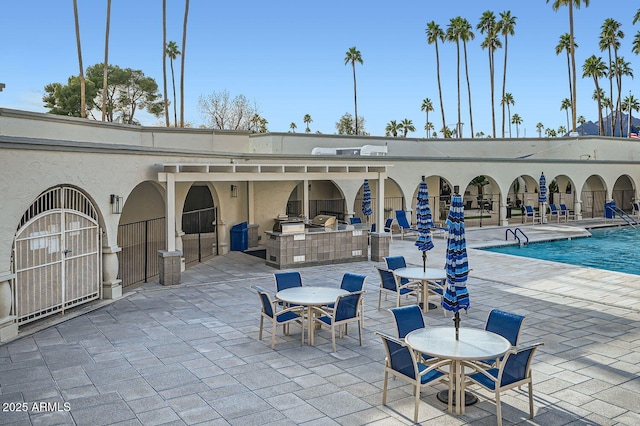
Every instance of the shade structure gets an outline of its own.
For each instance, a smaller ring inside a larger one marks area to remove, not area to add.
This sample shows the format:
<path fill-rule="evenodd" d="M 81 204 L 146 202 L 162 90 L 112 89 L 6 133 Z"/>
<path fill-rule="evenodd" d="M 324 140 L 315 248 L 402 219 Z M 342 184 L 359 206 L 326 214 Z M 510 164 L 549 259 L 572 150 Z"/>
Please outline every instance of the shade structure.
<path fill-rule="evenodd" d="M 547 199 L 547 190 L 546 179 L 543 172 L 539 180 L 539 196 L 540 210 L 541 223 L 545 222 L 546 205 Z"/>
<path fill-rule="evenodd" d="M 434 245 L 431 239 L 431 229 L 434 226 L 429 201 L 428 187 L 426 181 L 423 177 L 418 190 L 416 209 L 416 214 L 418 237 L 415 244 L 422 253 L 423 261 L 423 271 L 426 271 L 426 252 L 434 247 Z"/>
<path fill-rule="evenodd" d="M 368 179 L 365 179 L 364 182 L 363 189 L 362 208 L 362 212 L 365 217 L 368 223 L 368 217 L 372 215 L 373 213 L 372 209 L 371 192 Z"/>
<path fill-rule="evenodd" d="M 466 283 L 469 270 L 467 257 L 464 220 L 464 211 L 462 199 L 460 195 L 457 194 L 452 197 L 451 205 L 446 223 L 448 228 L 448 236 L 446 254 L 446 263 L 445 267 L 447 279 L 444 296 L 441 303 L 443 308 L 455 314 L 454 320 L 456 332 L 456 339 L 458 339 L 459 327 L 460 320 L 459 313 L 461 309 L 468 309 L 470 305 L 469 296 Z"/>

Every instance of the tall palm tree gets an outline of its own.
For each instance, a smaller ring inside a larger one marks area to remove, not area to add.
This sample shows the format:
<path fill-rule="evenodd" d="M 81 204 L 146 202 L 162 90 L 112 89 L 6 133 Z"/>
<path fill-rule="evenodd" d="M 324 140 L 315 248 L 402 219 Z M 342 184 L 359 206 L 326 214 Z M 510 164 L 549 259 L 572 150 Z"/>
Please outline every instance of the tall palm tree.
<path fill-rule="evenodd" d="M 501 18 L 497 23 L 500 33 L 504 38 L 504 65 L 503 74 L 502 97 L 503 99 L 505 97 L 506 87 L 507 63 L 508 47 L 508 36 L 514 36 L 517 17 L 511 15 L 511 11 L 506 11 L 499 14 Z M 505 109 L 503 103 L 502 108 L 502 137 L 505 138 Z"/>
<path fill-rule="evenodd" d="M 617 104 L 618 112 L 620 115 L 619 123 L 620 135 L 621 137 L 623 133 L 622 128 L 621 106 L 622 78 L 624 76 L 629 76 L 633 78 L 633 71 L 630 66 L 630 63 L 625 61 L 623 57 L 618 57 L 615 62 L 614 71 L 616 74 L 616 79 L 618 87 L 618 95 Z"/>
<path fill-rule="evenodd" d="M 349 49 L 346 53 L 346 57 L 344 58 L 345 65 L 351 63 L 353 72 L 354 92 L 355 121 L 355 134 L 358 135 L 358 125 L 357 102 L 356 77 L 355 66 L 355 62 L 363 64 L 363 60 L 360 51 L 354 46 Z"/>
<path fill-rule="evenodd" d="M 625 97 L 621 105 L 622 110 L 627 111 L 628 115 L 627 137 L 630 137 L 631 130 L 632 116 L 632 111 L 640 112 L 640 101 L 631 94 L 629 96 Z"/>
<path fill-rule="evenodd" d="M 566 111 L 567 128 L 569 128 L 569 110 L 571 107 L 571 101 L 567 98 L 566 98 L 562 100 L 560 109 Z"/>
<path fill-rule="evenodd" d="M 289 128 L 290 126 L 290 131 L 294 133 L 295 133 L 295 129 L 297 128 L 297 124 L 296 126 L 295 122 L 291 122 Z"/>
<path fill-rule="evenodd" d="M 547 0 L 547 4 L 552 1 L 552 7 L 554 11 L 558 11 L 563 6 L 567 6 L 569 10 L 570 44 L 570 51 L 572 75 L 572 88 L 571 86 L 572 94 L 571 98 L 572 104 L 572 131 L 576 131 L 576 119 L 577 121 L 576 110 L 577 101 L 576 94 L 576 81 L 575 46 L 573 11 L 574 7 L 579 8 L 583 3 L 587 8 L 589 5 L 589 0 Z"/>
<path fill-rule="evenodd" d="M 636 54 L 640 54 L 640 31 L 638 32 L 637 32 L 632 43 L 632 52 Z"/>
<path fill-rule="evenodd" d="M 425 111 L 426 113 L 426 123 L 425 127 L 426 133 L 426 137 L 429 138 L 429 130 L 428 126 L 429 122 L 429 112 L 434 110 L 432 102 L 429 98 L 425 98 L 422 103 L 421 107 L 421 111 Z"/>
<path fill-rule="evenodd" d="M 86 97 L 85 80 L 83 66 L 81 45 L 80 36 L 79 20 L 77 4 L 77 0 L 73 0 L 74 13 L 75 27 L 76 38 L 77 44 L 77 48 L 79 67 L 79 76 L 81 92 L 81 98 L 80 113 L 82 118 L 86 118 Z"/>
<path fill-rule="evenodd" d="M 182 53 L 179 51 L 177 43 L 174 41 L 170 41 L 166 47 L 166 56 L 168 56 L 170 60 L 171 75 L 172 79 L 173 92 L 174 126 L 178 128 L 177 115 L 176 109 L 177 107 L 176 96 L 176 92 L 173 61 Z"/>
<path fill-rule="evenodd" d="M 511 118 L 510 107 L 511 105 L 515 105 L 515 101 L 512 94 L 510 93 L 506 93 L 502 99 L 501 104 L 504 110 L 505 105 L 507 107 L 508 113 L 509 123 L 511 124 Z M 511 126 L 510 124 L 509 127 L 509 138 L 513 137 L 512 136 L 511 131 Z"/>
<path fill-rule="evenodd" d="M 601 32 L 599 38 L 599 46 L 601 51 L 608 51 L 608 74 L 610 86 L 610 93 L 613 100 L 613 79 L 616 78 L 616 85 L 618 89 L 618 101 L 616 104 L 616 113 L 611 117 L 612 121 L 612 128 L 616 128 L 616 123 L 621 120 L 619 103 L 621 98 L 620 93 L 621 89 L 618 77 L 616 71 L 616 65 L 618 57 L 617 53 L 621 43 L 620 39 L 624 37 L 624 33 L 620 30 L 621 24 L 613 19 L 611 18 L 606 19 L 601 27 Z M 612 135 L 614 134 L 612 130 Z"/>
<path fill-rule="evenodd" d="M 542 131 L 544 128 L 544 127 L 543 123 L 539 122 L 538 122 L 536 126 L 536 128 L 540 138 L 542 137 Z"/>
<path fill-rule="evenodd" d="M 586 59 L 583 68 L 583 78 L 588 77 L 592 77 L 594 80 L 595 88 L 597 95 L 599 126 L 599 135 L 604 135 L 604 131 L 602 115 L 602 102 L 601 93 L 598 80 L 607 75 L 607 67 L 600 57 L 593 55 Z"/>
<path fill-rule="evenodd" d="M 106 108 L 107 100 L 106 93 L 108 81 L 108 54 L 109 40 L 110 22 L 111 0 L 107 0 L 107 11 L 106 24 L 105 47 L 105 53 L 103 75 L 103 89 L 102 112 L 102 121 L 106 121 Z"/>
<path fill-rule="evenodd" d="M 442 119 L 443 125 L 443 129 L 446 129 L 446 124 L 444 107 L 442 89 L 441 83 L 439 54 L 438 41 L 444 42 L 445 37 L 445 33 L 438 24 L 435 23 L 435 21 L 432 21 L 427 24 L 426 34 L 427 38 L 427 44 L 434 44 L 436 56 L 437 76 L 439 95 Z"/>
<path fill-rule="evenodd" d="M 555 51 L 557 55 L 558 55 L 564 51 L 566 52 L 567 62 L 568 75 L 569 79 L 569 100 L 573 106 L 572 98 L 573 100 L 572 81 L 571 62 L 570 58 L 571 48 L 570 49 L 571 44 L 570 33 L 566 33 L 562 35 L 561 34 L 560 39 Z M 578 47 L 578 45 L 574 43 L 574 49 Z"/>
<path fill-rule="evenodd" d="M 413 132 L 415 131 L 415 127 L 412 122 L 413 121 L 408 119 L 404 118 L 400 124 L 402 127 L 403 133 L 403 137 L 406 138 L 409 131 Z"/>
<path fill-rule="evenodd" d="M 425 127 L 426 132 L 427 134 L 427 138 L 431 137 L 430 136 L 430 132 L 434 130 L 435 130 L 435 128 L 432 122 L 426 122 Z M 436 135 L 438 134 L 434 132 Z"/>
<path fill-rule="evenodd" d="M 451 18 L 451 19 L 446 32 L 446 38 L 448 41 L 456 43 L 457 59 L 457 64 L 456 68 L 457 72 L 457 111 L 456 134 L 457 138 L 461 138 L 461 107 L 460 84 L 460 25 L 461 17 Z"/>
<path fill-rule="evenodd" d="M 397 123 L 395 120 L 391 120 L 386 126 L 385 128 L 386 136 L 391 136 L 396 137 L 398 136 L 398 132 L 402 130 L 402 125 L 401 123 Z"/>
<path fill-rule="evenodd" d="M 167 44 L 166 39 L 166 0 L 163 0 L 162 8 L 163 20 L 163 41 L 162 45 L 163 67 L 163 87 L 164 103 L 165 117 L 166 127 L 170 126 L 169 110 L 168 105 L 167 83 L 166 62 L 166 48 Z"/>
<path fill-rule="evenodd" d="M 519 137 L 519 125 L 521 125 L 523 121 L 522 117 L 519 114 L 515 113 L 511 118 L 511 123 L 515 125 L 516 127 L 516 133 L 518 139 Z"/>
<path fill-rule="evenodd" d="M 501 43 L 497 36 L 498 30 L 494 13 L 490 11 L 485 11 L 481 17 L 479 22 L 476 27 L 481 33 L 486 35 L 484 40 L 481 45 L 482 49 L 487 49 L 489 61 L 490 81 L 491 101 L 493 139 L 496 137 L 495 112 L 495 90 L 494 79 L 495 75 L 494 58 L 495 50 L 501 47 Z"/>
<path fill-rule="evenodd" d="M 563 136 L 566 134 L 567 130 L 564 126 L 559 126 L 558 131 L 558 135 Z"/>
<path fill-rule="evenodd" d="M 460 27 L 460 38 L 463 43 L 464 58 L 465 70 L 465 74 L 467 83 L 467 87 L 469 108 L 470 130 L 472 139 L 474 136 L 474 130 L 472 110 L 471 91 L 468 66 L 467 43 L 469 41 L 475 39 L 475 35 L 472 31 L 472 26 L 465 18 L 461 18 L 459 23 Z"/>
<path fill-rule="evenodd" d="M 184 127 L 184 86 L 185 64 L 186 43 L 187 33 L 187 28 L 189 8 L 189 0 L 185 0 L 185 10 L 183 24 L 183 35 L 182 44 L 181 65 L 180 88 L 181 101 L 180 102 L 180 127 Z"/>
<path fill-rule="evenodd" d="M 309 124 L 313 121 L 310 115 L 309 114 L 305 114 L 303 118 L 303 121 L 306 125 L 305 133 L 310 133 L 310 131 Z"/>
<path fill-rule="evenodd" d="M 581 115 L 577 118 L 577 122 L 580 124 L 581 128 L 581 133 L 583 137 L 584 135 L 584 127 L 586 123 L 586 118 L 582 115 Z"/>

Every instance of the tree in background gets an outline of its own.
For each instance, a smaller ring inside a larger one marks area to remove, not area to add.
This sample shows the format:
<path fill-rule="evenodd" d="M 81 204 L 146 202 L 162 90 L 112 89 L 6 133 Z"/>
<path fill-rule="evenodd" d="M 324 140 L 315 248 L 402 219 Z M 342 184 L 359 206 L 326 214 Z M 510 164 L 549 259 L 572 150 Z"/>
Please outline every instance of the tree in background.
<path fill-rule="evenodd" d="M 583 68 L 583 78 L 588 77 L 592 77 L 595 85 L 595 92 L 597 97 L 599 130 L 599 135 L 604 135 L 604 129 L 602 117 L 602 101 L 601 94 L 602 92 L 599 86 L 599 78 L 607 75 L 607 67 L 600 57 L 593 55 L 586 59 Z"/>
<path fill-rule="evenodd" d="M 406 138 L 409 131 L 410 132 L 415 132 L 415 127 L 412 122 L 413 121 L 408 119 L 404 118 L 400 124 L 403 131 L 403 137 Z"/>
<path fill-rule="evenodd" d="M 571 103 L 570 99 L 566 98 L 562 100 L 560 109 L 565 111 L 566 112 L 567 128 L 569 128 L 569 110 L 571 107 Z"/>
<path fill-rule="evenodd" d="M 79 68 L 80 97 L 80 117 L 86 118 L 86 89 L 82 56 L 81 41 L 80 37 L 79 20 L 77 4 L 77 0 L 73 0 L 74 16 L 78 58 Z"/>
<path fill-rule="evenodd" d="M 567 130 L 568 129 L 561 125 L 558 129 L 558 135 L 560 136 L 564 136 L 566 134 Z"/>
<path fill-rule="evenodd" d="M 434 126 L 432 122 L 426 122 L 425 127 L 425 129 L 427 136 L 428 139 L 431 131 L 435 130 Z M 437 133 L 435 132 L 433 132 L 436 136 L 437 138 Z"/>
<path fill-rule="evenodd" d="M 506 92 L 507 58 L 508 52 L 508 36 L 514 36 L 517 17 L 511 15 L 511 11 L 506 11 L 499 14 L 501 18 L 497 23 L 499 33 L 504 36 L 504 67 L 503 74 L 502 95 L 501 99 L 505 99 Z M 503 103 L 502 108 L 502 137 L 505 138 L 505 106 Z M 510 119 L 508 123 L 512 123 Z M 511 137 L 511 132 L 508 136 Z"/>
<path fill-rule="evenodd" d="M 627 122 L 627 137 L 630 137 L 631 130 L 632 116 L 632 111 L 640 112 L 640 103 L 637 98 L 635 98 L 632 94 L 628 94 L 630 95 L 624 98 L 621 105 L 621 109 L 628 112 Z"/>
<path fill-rule="evenodd" d="M 82 117 L 81 88 L 80 78 L 76 76 L 69 77 L 66 85 L 59 83 L 51 83 L 45 86 L 45 95 L 43 95 L 43 100 L 45 108 L 49 108 L 48 113 L 59 115 L 75 117 Z M 84 108 L 86 118 L 86 109 L 91 110 L 95 106 L 93 100 L 98 93 L 93 81 L 85 81 L 85 94 L 90 102 Z"/>
<path fill-rule="evenodd" d="M 569 100 L 573 106 L 572 97 L 573 99 L 572 85 L 571 58 L 570 51 L 571 53 L 571 41 L 570 34 L 566 33 L 560 36 L 559 44 L 556 47 L 555 51 L 557 56 L 564 51 L 566 52 L 567 62 L 568 75 L 569 79 Z M 578 48 L 578 45 L 574 43 L 574 48 Z"/>
<path fill-rule="evenodd" d="M 185 0 L 185 9 L 183 25 L 182 53 L 181 56 L 181 66 L 180 87 L 181 99 L 180 103 L 181 107 L 180 122 L 180 127 L 184 127 L 184 86 L 185 64 L 186 45 L 187 31 L 187 27 L 189 7 L 189 0 Z"/>
<path fill-rule="evenodd" d="M 542 132 L 544 128 L 544 127 L 543 123 L 539 122 L 538 122 L 536 126 L 536 128 L 540 138 L 542 137 Z"/>
<path fill-rule="evenodd" d="M 303 121 L 306 125 L 305 133 L 310 133 L 310 131 L 309 124 L 313 121 L 310 115 L 309 114 L 305 114 L 303 118 Z"/>
<path fill-rule="evenodd" d="M 171 77 L 172 79 L 173 94 L 174 124 L 175 127 L 178 127 L 177 115 L 176 108 L 177 110 L 176 93 L 175 80 L 173 62 L 181 52 L 179 51 L 177 43 L 171 40 L 167 45 L 165 54 L 170 60 Z"/>
<path fill-rule="evenodd" d="M 365 130 L 365 118 L 361 116 L 357 123 L 357 132 L 353 117 L 350 113 L 346 112 L 340 119 L 336 124 L 336 129 L 338 134 L 349 135 L 355 135 L 357 134 L 365 136 L 369 135 Z"/>
<path fill-rule="evenodd" d="M 428 44 L 434 44 L 435 48 L 436 58 L 437 76 L 439 95 L 441 110 L 442 119 L 443 125 L 443 129 L 446 129 L 446 124 L 442 90 L 440 74 L 440 66 L 439 55 L 438 40 L 444 43 L 445 37 L 445 33 L 438 24 L 435 23 L 435 21 L 432 21 L 427 24 L 426 35 Z"/>
<path fill-rule="evenodd" d="M 616 78 L 616 85 L 618 89 L 618 102 L 620 102 L 620 91 L 621 89 L 615 68 L 618 57 L 617 53 L 620 46 L 620 39 L 624 37 L 624 33 L 620 30 L 621 24 L 613 19 L 610 18 L 606 19 L 601 27 L 601 32 L 599 38 L 599 46 L 601 51 L 608 51 L 608 74 L 610 86 L 610 95 L 613 100 L 613 79 Z M 611 117 L 612 123 L 612 128 L 616 128 L 616 121 L 621 120 L 620 109 L 620 105 L 616 102 L 616 113 Z M 615 135 L 613 129 L 611 135 Z"/>
<path fill-rule="evenodd" d="M 515 125 L 516 127 L 516 137 L 519 138 L 519 126 L 522 124 L 523 120 L 521 116 L 518 115 L 520 114 L 515 113 L 511 118 L 511 123 Z"/>
<path fill-rule="evenodd" d="M 297 128 L 297 124 L 296 126 L 295 122 L 291 122 L 289 128 L 290 126 L 290 132 L 295 133 L 295 129 Z"/>
<path fill-rule="evenodd" d="M 577 121 L 581 128 L 581 133 L 583 137 L 584 135 L 584 127 L 586 123 L 586 119 L 584 116 L 580 115 L 577 119 Z"/>
<path fill-rule="evenodd" d="M 253 133 L 265 133 L 268 131 L 267 127 L 268 121 L 259 114 L 255 113 L 257 114 L 254 114 L 250 121 L 250 128 L 249 130 Z"/>
<path fill-rule="evenodd" d="M 259 114 L 257 106 L 251 104 L 247 98 L 243 95 L 238 95 L 232 98 L 227 90 L 219 92 L 214 92 L 208 96 L 200 95 L 198 103 L 199 109 L 203 119 L 209 128 L 225 130 L 251 130 L 256 128 L 255 120 L 255 116 Z"/>
<path fill-rule="evenodd" d="M 503 108 L 506 106 L 508 111 L 509 127 L 509 138 L 513 137 L 512 136 L 511 131 L 511 118 L 510 107 L 511 105 L 515 105 L 515 101 L 512 94 L 510 93 L 506 93 L 502 99 L 501 104 Z"/>
<path fill-rule="evenodd" d="M 460 38 L 463 43 L 464 63 L 467 86 L 468 98 L 469 110 L 470 124 L 471 138 L 475 137 L 474 136 L 474 126 L 473 122 L 471 89 L 470 84 L 468 65 L 467 44 L 468 41 L 475 39 L 475 35 L 472 31 L 472 26 L 466 19 L 462 18 L 459 22 L 460 30 Z"/>
<path fill-rule="evenodd" d="M 107 13 L 106 24 L 105 47 L 105 52 L 103 70 L 103 87 L 106 87 L 108 84 L 108 59 L 109 43 L 110 21 L 111 4 L 111 0 L 107 0 Z M 103 99 L 102 108 L 102 121 L 106 121 L 106 99 Z"/>
<path fill-rule="evenodd" d="M 356 133 L 354 134 L 358 135 L 359 125 L 358 125 L 357 102 L 356 77 L 355 66 L 355 62 L 363 64 L 363 60 L 360 51 L 354 46 L 349 49 L 346 53 L 346 56 L 344 60 L 345 65 L 351 63 L 353 72 L 354 92 L 355 121 L 355 125 L 354 128 Z"/>
<path fill-rule="evenodd" d="M 162 53 L 163 82 L 163 99 L 165 114 L 165 123 L 166 127 L 170 126 L 169 110 L 168 105 L 167 80 L 166 65 L 166 60 L 167 54 L 166 49 L 167 45 L 166 38 L 167 31 L 166 24 L 166 0 L 163 0 L 162 5 L 163 32 Z"/>
<path fill-rule="evenodd" d="M 385 130 L 385 136 L 391 136 L 396 137 L 398 136 L 398 132 L 402 130 L 402 125 L 401 123 L 397 123 L 396 120 L 392 120 L 386 125 Z"/>
<path fill-rule="evenodd" d="M 614 67 L 614 71 L 616 75 L 616 79 L 618 87 L 618 98 L 616 103 L 620 117 L 618 121 L 619 125 L 620 134 L 621 138 L 623 134 L 622 113 L 621 100 L 622 86 L 622 76 L 629 76 L 633 78 L 633 71 L 630 66 L 630 62 L 625 61 L 623 57 L 618 57 Z"/>
<path fill-rule="evenodd" d="M 481 34 L 486 34 L 485 39 L 480 46 L 484 49 L 487 49 L 489 61 L 490 89 L 491 93 L 492 128 L 492 137 L 496 138 L 495 111 L 495 69 L 494 62 L 495 50 L 501 47 L 501 43 L 498 37 L 498 29 L 494 13 L 490 11 L 485 11 L 481 17 L 477 27 Z"/>
<path fill-rule="evenodd" d="M 576 75 L 575 52 L 574 22 L 573 17 L 573 11 L 574 7 L 579 8 L 583 3 L 587 8 L 589 5 L 589 0 L 551 0 L 547 0 L 547 4 L 552 1 L 552 7 L 554 11 L 558 11 L 563 6 L 568 6 L 569 12 L 570 41 L 569 42 L 571 62 L 572 78 L 572 87 L 571 85 L 572 94 L 571 98 L 572 104 L 572 131 L 576 131 L 576 121 L 577 123 L 576 108 L 577 103 L 576 94 Z"/>
<path fill-rule="evenodd" d="M 429 122 L 429 112 L 434 110 L 432 102 L 429 98 L 426 98 L 422 101 L 421 110 L 426 112 L 426 122 L 425 127 L 426 133 L 426 137 L 429 138 L 429 131 L 433 129 L 433 125 Z M 429 124 L 431 124 L 430 128 Z"/>

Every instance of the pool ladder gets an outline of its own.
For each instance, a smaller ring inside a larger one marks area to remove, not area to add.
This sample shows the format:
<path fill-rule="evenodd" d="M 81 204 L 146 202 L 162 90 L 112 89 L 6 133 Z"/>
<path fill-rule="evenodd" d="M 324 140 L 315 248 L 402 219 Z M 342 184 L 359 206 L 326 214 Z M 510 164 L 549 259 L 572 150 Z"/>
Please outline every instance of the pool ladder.
<path fill-rule="evenodd" d="M 509 234 L 512 234 L 514 238 L 518 241 L 518 243 L 520 246 L 529 244 L 529 240 L 525 233 L 519 228 L 518 227 L 513 230 L 509 227 L 505 232 L 505 240 L 509 240 L 508 239 Z M 518 235 L 519 232 L 525 240 L 524 244 L 521 239 Z"/>

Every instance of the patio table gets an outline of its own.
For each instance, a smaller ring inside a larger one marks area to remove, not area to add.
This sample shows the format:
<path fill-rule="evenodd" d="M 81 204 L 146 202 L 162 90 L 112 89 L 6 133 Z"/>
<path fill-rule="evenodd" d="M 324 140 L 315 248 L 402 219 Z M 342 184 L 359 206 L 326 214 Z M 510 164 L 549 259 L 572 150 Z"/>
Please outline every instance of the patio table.
<path fill-rule="evenodd" d="M 463 365 L 465 361 L 473 361 L 495 359 L 505 354 L 511 347 L 509 341 L 500 335 L 481 329 L 459 328 L 459 341 L 455 337 L 455 327 L 431 327 L 418 329 L 411 332 L 405 337 L 406 343 L 416 351 L 441 359 L 447 359 L 452 360 L 454 380 L 449 386 L 454 386 L 454 402 L 456 414 L 464 414 L 465 403 L 461 403 L 464 397 L 463 393 L 464 371 Z M 438 395 L 439 400 L 448 400 L 448 392 L 444 391 L 443 395 Z M 469 405 L 477 400 L 472 401 Z"/>
<path fill-rule="evenodd" d="M 314 342 L 313 311 L 312 307 L 324 306 L 335 303 L 339 295 L 348 294 L 348 291 L 338 288 L 309 286 L 303 286 L 299 287 L 295 287 L 282 290 L 276 293 L 276 299 L 287 304 L 296 305 L 302 305 L 306 313 L 308 333 L 308 344 L 313 346 Z M 302 332 L 304 335 L 304 322 Z"/>
<path fill-rule="evenodd" d="M 422 302 L 422 308 L 424 312 L 428 312 L 430 307 L 428 302 L 429 288 L 430 286 L 434 286 L 444 291 L 446 276 L 446 271 L 442 268 L 426 268 L 426 271 L 419 267 L 407 267 L 405 268 L 399 268 L 393 271 L 395 274 L 402 278 L 418 281 L 421 283 Z M 432 305 L 430 308 L 435 309 L 438 305 Z"/>

